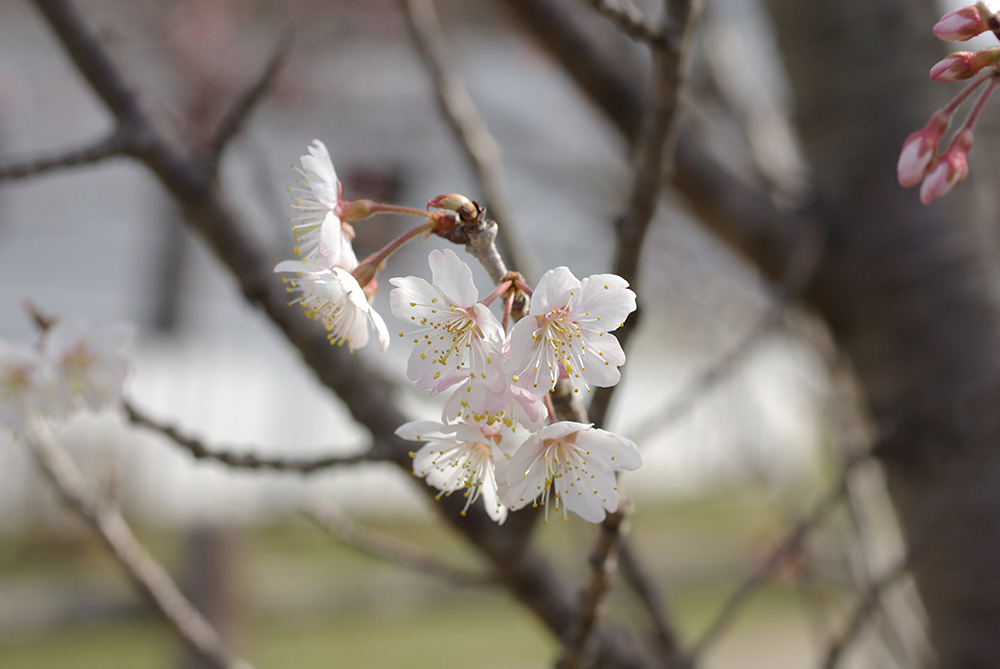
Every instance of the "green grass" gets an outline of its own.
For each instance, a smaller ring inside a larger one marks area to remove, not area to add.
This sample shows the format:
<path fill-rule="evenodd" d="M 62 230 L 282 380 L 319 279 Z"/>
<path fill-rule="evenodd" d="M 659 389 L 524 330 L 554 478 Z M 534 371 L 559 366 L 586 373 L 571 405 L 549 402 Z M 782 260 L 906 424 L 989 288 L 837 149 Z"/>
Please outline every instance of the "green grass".
<path fill-rule="evenodd" d="M 258 668 L 402 667 L 437 669 L 466 666 L 490 669 L 548 667 L 559 652 L 550 635 L 516 602 L 498 588 L 455 588 L 433 577 L 372 558 L 335 541 L 310 524 L 296 521 L 270 527 L 230 532 L 227 548 L 230 559 L 222 576 L 231 594 L 235 647 Z M 179 648 L 172 634 L 142 604 L 100 546 L 91 539 L 56 539 L 41 536 L 0 539 L 0 667 L 7 669 L 176 667 Z M 632 521 L 635 544 L 659 592 L 667 597 L 677 626 L 686 643 L 698 636 L 772 542 L 783 536 L 787 521 L 767 495 L 730 494 L 723 497 L 653 508 L 640 506 Z M 755 646 L 764 659 L 776 648 L 808 649 L 799 594 L 790 578 L 764 589 L 756 595 L 709 658 L 742 658 Z M 538 529 L 536 535 L 570 582 L 582 584 L 586 577 L 586 558 L 596 529 L 583 522 L 558 521 Z M 372 521 L 381 531 L 421 544 L 439 556 L 467 568 L 479 567 L 476 555 L 445 527 L 404 521 Z M 101 615 L 58 615 L 34 624 L 19 624 L 8 595 L 12 592 L 54 602 L 53 611 L 89 609 Z M 183 571 L 185 535 L 145 531 L 142 537 L 175 575 Z M 614 618 L 641 627 L 646 622 L 633 596 L 618 587 L 609 603 Z M 838 593 L 822 583 L 828 600 L 838 603 Z"/>

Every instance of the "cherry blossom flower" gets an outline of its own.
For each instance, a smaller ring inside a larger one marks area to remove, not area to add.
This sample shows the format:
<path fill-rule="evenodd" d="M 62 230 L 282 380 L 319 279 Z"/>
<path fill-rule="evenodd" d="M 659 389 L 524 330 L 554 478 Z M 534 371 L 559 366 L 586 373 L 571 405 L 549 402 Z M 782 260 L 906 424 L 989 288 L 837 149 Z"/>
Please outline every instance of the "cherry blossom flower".
<path fill-rule="evenodd" d="M 608 512 L 617 511 L 620 500 L 615 472 L 622 470 L 636 470 L 641 464 L 641 457 L 634 443 L 615 434 L 582 423 L 563 421 L 547 426 L 528 438 L 511 457 L 504 471 L 501 492 L 503 502 L 513 511 L 530 504 L 546 506 L 546 521 L 550 498 L 554 498 L 555 510 L 563 509 L 564 520 L 568 511 L 572 511 L 584 519 L 594 523 L 602 521 Z"/>
<path fill-rule="evenodd" d="M 91 330 L 76 322 L 55 324 L 44 336 L 39 346 L 27 347 L 0 341 L 0 421 L 15 431 L 21 431 L 29 418 L 62 419 L 82 410 L 99 410 L 111 407 L 120 402 L 125 379 L 130 369 L 130 363 L 120 350 L 132 336 L 132 328 L 122 325 Z"/>
<path fill-rule="evenodd" d="M 325 268 L 314 263 L 288 260 L 280 263 L 275 267 L 274 272 L 294 272 L 299 275 L 296 279 L 284 279 L 289 293 L 300 293 L 289 304 L 301 304 L 309 318 L 321 321 L 330 333 L 329 340 L 336 345 L 346 344 L 351 352 L 366 345 L 369 340 L 369 325 L 374 329 L 382 352 L 386 351 L 389 341 L 388 330 L 383 319 L 370 305 L 362 287 L 350 272 L 341 267 Z"/>
<path fill-rule="evenodd" d="M 120 324 L 92 330 L 77 321 L 60 321 L 46 333 L 43 343 L 42 355 L 44 359 L 41 376 L 49 412 L 53 414 L 67 414 L 80 409 L 99 410 L 113 406 L 120 402 L 125 379 L 130 371 L 131 363 L 120 351 L 133 335 L 133 328 Z"/>
<path fill-rule="evenodd" d="M 458 490 L 465 490 L 466 502 L 461 515 L 482 495 L 485 510 L 492 519 L 502 524 L 508 512 L 498 495 L 498 471 L 506 466 L 508 454 L 516 448 L 517 443 L 512 433 L 500 423 L 489 424 L 476 422 L 448 424 L 431 421 L 413 421 L 400 426 L 395 433 L 403 439 L 427 442 L 413 455 L 413 474 L 426 480 L 428 484 L 447 496 Z"/>
<path fill-rule="evenodd" d="M 432 274 L 432 283 L 414 276 L 389 279 L 395 287 L 390 294 L 390 306 L 396 317 L 415 326 L 411 332 L 414 348 L 408 360 L 407 375 L 419 388 L 439 392 L 471 376 L 479 378 L 490 392 L 499 393 L 506 383 L 502 360 L 503 328 L 489 309 L 478 301 L 479 297 L 470 268 L 452 250 L 431 250 L 428 259 Z"/>
<path fill-rule="evenodd" d="M 498 390 L 490 388 L 482 379 L 473 375 L 464 377 L 445 402 L 442 417 L 445 421 L 466 420 L 492 422 L 499 421 L 516 432 L 518 424 L 533 431 L 539 429 L 544 423 L 547 413 L 543 398 L 511 383 L 506 383 Z"/>
<path fill-rule="evenodd" d="M 636 298 L 624 278 L 611 274 L 598 274 L 579 280 L 564 266 L 545 272 L 533 294 L 528 315 L 515 324 L 509 335 L 510 346 L 508 368 L 516 385 L 535 394 L 543 394 L 554 388 L 561 371 L 565 371 L 575 390 L 588 389 L 590 385 L 605 387 L 614 385 L 621 379 L 618 367 L 624 363 L 625 355 L 617 339 L 608 333 L 621 326 L 625 319 L 636 307 Z"/>
<path fill-rule="evenodd" d="M 16 432 L 21 430 L 27 417 L 33 413 L 37 413 L 42 405 L 42 396 L 38 388 L 37 378 L 41 359 L 38 352 L 34 349 L 0 340 L 0 422 Z"/>
<path fill-rule="evenodd" d="M 351 237 L 346 233 L 341 218 L 341 197 L 342 187 L 326 146 L 319 139 L 314 139 L 306 154 L 300 157 L 300 167 L 294 167 L 303 176 L 299 181 L 303 186 L 289 189 L 292 194 L 292 201 L 289 206 L 297 212 L 290 220 L 297 245 L 294 251 L 307 262 L 315 262 L 328 269 L 336 266 L 351 271 L 357 266 L 358 262 L 351 244 Z"/>

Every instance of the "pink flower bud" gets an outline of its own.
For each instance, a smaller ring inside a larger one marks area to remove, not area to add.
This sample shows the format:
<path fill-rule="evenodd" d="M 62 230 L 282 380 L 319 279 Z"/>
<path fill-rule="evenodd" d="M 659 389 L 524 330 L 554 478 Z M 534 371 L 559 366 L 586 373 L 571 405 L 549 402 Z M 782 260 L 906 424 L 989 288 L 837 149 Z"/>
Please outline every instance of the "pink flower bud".
<path fill-rule="evenodd" d="M 897 175 L 900 185 L 905 188 L 913 187 L 921 182 L 927 172 L 929 165 L 936 155 L 939 143 L 949 124 L 949 114 L 937 111 L 923 128 L 911 134 L 904 142 L 899 158 L 897 169 Z"/>
<path fill-rule="evenodd" d="M 920 196 L 921 202 L 928 204 L 946 195 L 965 179 L 968 173 L 967 155 L 972 144 L 973 136 L 971 130 L 964 130 L 955 137 L 947 151 L 931 165 L 921 187 Z"/>
<path fill-rule="evenodd" d="M 933 66 L 930 72 L 930 78 L 939 81 L 956 81 L 970 78 L 986 67 L 994 65 L 1000 60 L 1000 46 L 973 52 L 968 51 L 956 52 L 950 54 Z"/>
<path fill-rule="evenodd" d="M 971 5 L 946 13 L 935 25 L 932 30 L 934 35 L 944 41 L 965 41 L 989 29 L 981 14 L 979 6 Z"/>

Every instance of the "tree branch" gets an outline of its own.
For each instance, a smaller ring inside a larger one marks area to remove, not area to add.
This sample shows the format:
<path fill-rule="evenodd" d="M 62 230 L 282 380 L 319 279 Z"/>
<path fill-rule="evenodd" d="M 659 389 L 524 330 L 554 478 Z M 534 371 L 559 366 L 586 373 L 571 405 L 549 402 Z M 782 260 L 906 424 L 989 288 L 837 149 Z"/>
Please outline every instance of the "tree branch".
<path fill-rule="evenodd" d="M 121 132 L 114 132 L 106 138 L 94 144 L 78 149 L 70 150 L 50 156 L 35 158 L 0 166 L 0 181 L 26 178 L 61 169 L 93 164 L 112 157 L 123 155 L 128 148 Z"/>
<path fill-rule="evenodd" d="M 245 228 L 231 204 L 222 195 L 215 180 L 197 156 L 172 144 L 150 119 L 100 43 L 69 0 L 34 0 L 68 51 L 75 65 L 135 141 L 132 153 L 152 171 L 179 206 L 189 224 L 195 229 L 233 274 L 248 301 L 260 306 L 298 350 L 320 380 L 337 394 L 356 420 L 368 428 L 376 442 L 384 442 L 391 461 L 405 471 L 410 472 L 409 443 L 395 436 L 394 430 L 407 419 L 393 404 L 390 384 L 360 359 L 330 345 L 322 328 L 302 317 L 300 309 L 288 308 L 284 291 L 271 272 L 274 263 Z M 553 566 L 528 542 L 527 532 L 511 522 L 500 528 L 475 506 L 464 518 L 459 513 L 465 501 L 445 497 L 437 506 L 446 520 L 493 562 L 498 580 L 561 639 L 568 633 L 575 609 L 572 594 Z M 651 667 L 651 661 L 625 632 L 605 625 L 598 630 L 597 654 L 612 667 Z M 495 234 L 495 224 L 472 237 L 468 249 L 499 268 L 502 264 L 489 238 Z M 435 494 L 428 486 L 420 486 L 427 495 Z"/>
<path fill-rule="evenodd" d="M 361 525 L 340 512 L 329 507 L 322 508 L 318 506 L 301 509 L 304 515 L 335 538 L 368 554 L 395 564 L 440 577 L 454 585 L 463 586 L 474 585 L 478 586 L 496 584 L 496 579 L 488 574 L 477 573 L 448 563 L 429 553 L 420 547 L 372 530 Z"/>
<path fill-rule="evenodd" d="M 138 541 L 116 508 L 105 500 L 94 499 L 87 491 L 82 477 L 69 455 L 55 443 L 47 427 L 41 419 L 34 419 L 29 426 L 27 441 L 40 467 L 66 505 L 89 525 L 107 547 L 129 577 L 176 633 L 200 655 L 213 665 L 224 669 L 250 669 L 250 665 L 232 654 L 210 623 L 188 602 L 163 568 Z"/>
<path fill-rule="evenodd" d="M 620 572 L 624 581 L 639 599 L 649 616 L 653 626 L 654 635 L 662 662 L 667 667 L 684 667 L 684 657 L 677 633 L 664 610 L 664 606 L 657 593 L 655 585 L 645 572 L 636 558 L 632 541 L 624 541 L 621 546 L 618 557 Z"/>
<path fill-rule="evenodd" d="M 291 30 L 286 30 L 274 50 L 265 67 L 256 80 L 235 103 L 220 124 L 209 143 L 205 159 L 210 172 L 216 173 L 221 156 L 228 144 L 243 127 L 250 114 L 274 84 L 283 66 L 291 45 Z"/>
<path fill-rule="evenodd" d="M 556 664 L 557 669 L 578 669 L 590 654 L 588 644 L 592 633 L 599 619 L 601 605 L 605 599 L 617 567 L 617 559 L 626 529 L 626 512 L 620 507 L 619 511 L 608 514 L 605 520 L 600 524 L 599 536 L 590 556 L 591 574 L 588 586 L 584 591 L 576 622 L 567 642 L 564 647 L 562 656 Z M 620 505 L 624 506 L 624 499 Z"/>
<path fill-rule="evenodd" d="M 215 449 L 205 445 L 202 441 L 185 435 L 172 426 L 163 424 L 137 409 L 130 402 L 123 402 L 128 419 L 135 425 L 149 429 L 166 437 L 187 451 L 197 460 L 211 460 L 235 469 L 249 469 L 253 470 L 266 469 L 304 474 L 310 474 L 333 467 L 391 459 L 385 447 L 379 448 L 378 442 L 366 452 L 342 456 L 324 456 L 312 458 L 263 457 L 248 453 L 237 452 L 244 449 Z"/>
<path fill-rule="evenodd" d="M 790 209 L 779 207 L 767 193 L 763 193 L 733 177 L 730 171 L 697 148 L 695 140 L 688 136 L 681 136 L 677 144 L 676 167 L 670 178 L 672 186 L 699 218 L 701 222 L 721 240 L 748 258 L 767 276 L 775 277 L 781 274 L 796 243 L 796 231 L 814 225 L 813 219 L 822 213 L 818 202 L 809 200 L 799 207 Z M 550 52 L 584 93 L 633 147 L 637 147 L 641 134 L 643 102 L 646 96 L 640 79 L 630 75 L 632 68 L 622 66 L 620 52 L 605 34 L 594 30 L 568 0 L 502 0 L 535 36 L 539 45 Z"/>
<path fill-rule="evenodd" d="M 883 592 L 898 581 L 908 570 L 908 559 L 903 559 L 879 578 L 872 583 L 851 614 L 843 631 L 830 645 L 821 666 L 825 669 L 835 669 L 839 664 L 844 652 L 855 640 L 869 618 L 879 607 Z"/>
<path fill-rule="evenodd" d="M 654 45 L 660 44 L 665 38 L 664 32 L 652 22 L 647 19 L 639 8 L 629 0 L 586 0 L 594 9 L 611 20 L 619 30 L 630 37 Z"/>
<path fill-rule="evenodd" d="M 847 493 L 847 480 L 853 468 L 868 457 L 860 457 L 847 462 L 840 480 L 813 508 L 805 517 L 793 526 L 784 539 L 761 561 L 757 567 L 731 596 L 703 633 L 692 646 L 688 655 L 690 664 L 694 665 L 696 660 L 722 633 L 731 623 L 740 609 L 766 580 L 772 575 L 777 567 L 801 551 L 805 540 L 810 532 L 823 523 L 832 510 L 843 501 Z"/>
<path fill-rule="evenodd" d="M 462 81 L 447 50 L 447 42 L 432 0 L 404 0 L 410 28 L 426 69 L 434 84 L 438 100 L 445 117 L 472 165 L 481 185 L 491 217 L 498 223 L 499 238 L 513 266 L 533 284 L 540 276 L 540 263 L 532 248 L 527 244 L 515 223 L 509 188 L 502 165 L 500 149 Z"/>
<path fill-rule="evenodd" d="M 701 4 L 701 0 L 667 0 L 664 33 L 668 38 L 654 50 L 653 96 L 647 113 L 641 138 L 636 146 L 633 183 L 626 214 L 617 231 L 613 272 L 626 279 L 637 294 L 642 295 L 639 283 L 639 261 L 644 239 L 657 207 L 666 177 L 673 169 L 673 156 L 679 130 L 680 111 L 684 94 L 687 63 Z M 613 387 L 595 389 L 588 412 L 592 421 L 600 427 L 604 422 L 614 391 Z M 626 350 L 630 335 L 642 315 L 638 310 L 616 333 L 622 348 Z"/>

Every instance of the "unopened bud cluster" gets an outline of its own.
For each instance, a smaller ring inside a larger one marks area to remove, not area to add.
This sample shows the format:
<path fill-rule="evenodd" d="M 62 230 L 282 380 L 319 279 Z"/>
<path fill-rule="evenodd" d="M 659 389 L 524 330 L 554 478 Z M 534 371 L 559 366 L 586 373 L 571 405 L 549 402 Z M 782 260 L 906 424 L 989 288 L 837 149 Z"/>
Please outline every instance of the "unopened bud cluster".
<path fill-rule="evenodd" d="M 933 80 L 949 82 L 971 80 L 942 110 L 933 114 L 925 126 L 907 137 L 902 148 L 897 167 L 899 185 L 909 188 L 921 183 L 920 198 L 924 204 L 928 204 L 952 191 L 968 175 L 968 154 L 973 142 L 972 129 L 987 100 L 996 88 L 1000 74 L 1000 46 L 973 51 L 961 51 L 950 54 L 932 67 L 930 75 Z M 989 30 L 1000 38 L 1000 19 L 983 1 L 946 13 L 933 28 L 934 35 L 945 41 L 964 41 Z M 944 151 L 940 150 L 944 136 L 958 107 L 982 85 L 986 84 L 966 119 L 954 134 Z"/>

